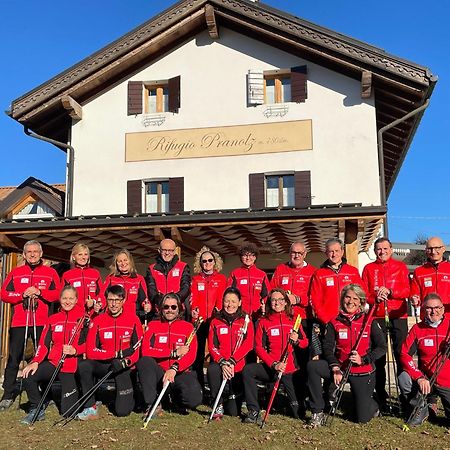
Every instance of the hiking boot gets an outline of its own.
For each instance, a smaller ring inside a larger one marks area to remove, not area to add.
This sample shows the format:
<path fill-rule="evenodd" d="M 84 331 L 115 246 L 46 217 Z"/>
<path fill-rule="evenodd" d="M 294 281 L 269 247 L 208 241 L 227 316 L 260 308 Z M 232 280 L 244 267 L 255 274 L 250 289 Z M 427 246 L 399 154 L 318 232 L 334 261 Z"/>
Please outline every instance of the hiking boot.
<path fill-rule="evenodd" d="M 156 409 L 151 419 L 150 420 L 154 419 L 154 418 L 163 416 L 164 412 L 163 408 L 162 407 L 160 403 L 156 408 Z M 143 416 L 143 420 L 146 420 L 152 408 L 152 405 L 149 405 L 146 410 Z"/>
<path fill-rule="evenodd" d="M 323 412 L 319 412 L 317 413 L 313 413 L 309 425 L 314 428 L 316 428 L 321 426 L 324 424 L 325 416 Z"/>
<path fill-rule="evenodd" d="M 426 420 L 428 417 L 429 413 L 427 404 L 424 405 L 424 406 L 418 409 L 412 417 L 408 420 L 407 425 L 412 426 L 419 426 L 423 424 Z"/>
<path fill-rule="evenodd" d="M 14 402 L 14 400 L 12 399 L 4 399 L 0 401 L 0 412 L 2 412 L 10 408 Z"/>
<path fill-rule="evenodd" d="M 430 420 L 434 420 L 437 419 L 438 415 L 438 407 L 437 403 L 429 403 L 428 406 L 428 411 Z"/>
<path fill-rule="evenodd" d="M 217 407 L 213 415 L 213 420 L 217 420 L 217 421 L 221 420 L 224 414 L 224 408 L 222 403 L 220 403 Z"/>
<path fill-rule="evenodd" d="M 261 425 L 262 423 L 262 421 L 260 417 L 259 411 L 249 409 L 247 415 L 243 421 L 244 423 L 248 423 Z"/>
<path fill-rule="evenodd" d="M 94 420 L 98 418 L 98 410 L 96 405 L 93 405 L 95 406 L 85 408 L 82 412 L 78 413 L 76 417 L 77 420 L 85 421 L 90 420 Z"/>
<path fill-rule="evenodd" d="M 36 412 L 36 408 L 32 408 L 29 412 L 21 421 L 20 419 L 20 423 L 26 425 L 31 425 L 31 424 Z M 44 420 L 45 418 L 45 409 L 41 408 L 35 422 Z"/>

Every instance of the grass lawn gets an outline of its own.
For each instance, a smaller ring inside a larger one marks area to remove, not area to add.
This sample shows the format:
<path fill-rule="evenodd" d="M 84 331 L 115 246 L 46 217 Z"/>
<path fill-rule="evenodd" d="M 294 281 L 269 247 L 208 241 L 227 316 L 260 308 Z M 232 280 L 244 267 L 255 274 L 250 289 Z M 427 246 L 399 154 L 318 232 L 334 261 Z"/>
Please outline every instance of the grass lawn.
<path fill-rule="evenodd" d="M 191 449 L 292 449 L 296 448 L 313 449 L 450 449 L 450 433 L 446 427 L 427 423 L 408 432 L 402 432 L 402 421 L 396 418 L 388 417 L 373 419 L 368 425 L 358 425 L 341 419 L 337 417 L 330 428 L 309 429 L 304 422 L 279 415 L 271 415 L 263 431 L 256 425 L 241 424 L 239 419 L 226 417 L 221 421 L 207 424 L 208 409 L 203 407 L 187 416 L 167 413 L 151 422 L 146 430 L 141 429 L 142 424 L 141 415 L 133 413 L 128 418 L 115 418 L 102 406 L 99 420 L 84 422 L 74 421 L 64 427 L 52 425 L 59 417 L 56 407 L 51 405 L 46 413 L 46 420 L 29 427 L 19 424 L 19 419 L 24 416 L 24 412 L 17 410 L 17 401 L 11 409 L 0 414 L 0 422 L 2 430 L 0 448 L 11 449 L 57 449 L 70 448 L 93 449 Z"/>

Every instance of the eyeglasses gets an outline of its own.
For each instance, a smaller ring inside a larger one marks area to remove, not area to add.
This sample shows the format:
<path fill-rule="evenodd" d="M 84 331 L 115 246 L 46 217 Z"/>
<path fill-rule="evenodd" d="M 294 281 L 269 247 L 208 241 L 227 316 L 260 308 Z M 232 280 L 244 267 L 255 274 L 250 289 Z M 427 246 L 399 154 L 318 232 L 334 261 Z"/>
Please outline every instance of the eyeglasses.
<path fill-rule="evenodd" d="M 301 252 L 291 251 L 290 254 L 294 256 L 300 255 L 298 256 L 304 256 L 306 252 Z"/>
<path fill-rule="evenodd" d="M 200 261 L 204 264 L 206 263 L 210 263 L 214 262 L 214 259 L 210 258 L 211 259 L 203 259 Z"/>
<path fill-rule="evenodd" d="M 244 258 L 249 258 L 256 257 L 256 255 L 251 253 L 246 253 L 242 255 L 240 255 Z"/>
<path fill-rule="evenodd" d="M 160 249 L 160 252 L 165 253 L 174 253 L 175 251 L 175 249 Z"/>
<path fill-rule="evenodd" d="M 177 310 L 178 308 L 178 306 L 176 305 L 171 304 L 173 305 L 164 304 L 166 305 L 163 305 L 163 310 L 169 310 L 169 309 L 173 310 Z"/>
<path fill-rule="evenodd" d="M 107 302 L 112 304 L 113 303 L 117 303 L 125 301 L 123 300 L 125 299 L 117 298 L 107 298 Z"/>
<path fill-rule="evenodd" d="M 442 309 L 444 307 L 442 306 L 437 306 L 433 307 L 425 307 L 425 310 L 428 311 L 438 311 Z"/>
<path fill-rule="evenodd" d="M 286 301 L 284 297 L 280 297 L 282 298 L 271 298 L 271 300 L 270 298 L 271 302 L 276 303 L 281 303 Z"/>
<path fill-rule="evenodd" d="M 444 246 L 437 246 L 435 247 L 428 247 L 425 249 L 427 253 L 432 253 L 434 252 L 438 253 L 443 247 Z"/>

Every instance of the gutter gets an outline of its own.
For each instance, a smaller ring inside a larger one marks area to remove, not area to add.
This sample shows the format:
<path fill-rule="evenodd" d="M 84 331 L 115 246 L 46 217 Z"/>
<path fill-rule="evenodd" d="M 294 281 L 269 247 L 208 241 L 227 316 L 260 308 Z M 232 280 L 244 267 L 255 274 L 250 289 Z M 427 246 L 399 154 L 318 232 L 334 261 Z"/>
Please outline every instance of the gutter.
<path fill-rule="evenodd" d="M 73 174 L 74 170 L 74 163 L 75 149 L 69 144 L 64 143 L 38 134 L 32 131 L 26 126 L 24 126 L 24 130 L 25 134 L 29 136 L 45 142 L 50 143 L 56 146 L 67 150 L 68 160 L 66 164 L 67 172 L 67 181 L 66 200 L 65 211 L 64 216 L 68 217 L 72 217 L 73 203 L 73 182 L 74 178 Z"/>

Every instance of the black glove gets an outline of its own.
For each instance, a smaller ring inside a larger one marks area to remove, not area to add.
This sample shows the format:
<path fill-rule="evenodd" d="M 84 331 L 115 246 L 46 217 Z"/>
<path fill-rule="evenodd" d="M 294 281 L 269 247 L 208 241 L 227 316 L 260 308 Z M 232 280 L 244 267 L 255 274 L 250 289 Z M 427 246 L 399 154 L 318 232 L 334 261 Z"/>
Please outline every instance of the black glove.
<path fill-rule="evenodd" d="M 132 347 L 128 347 L 128 348 L 121 351 L 121 357 L 126 358 L 130 357 L 136 350 Z"/>
<path fill-rule="evenodd" d="M 127 358 L 114 358 L 111 363 L 111 369 L 112 369 L 114 373 L 118 373 L 126 369 L 131 365 L 131 361 Z"/>
<path fill-rule="evenodd" d="M 37 298 L 33 297 L 31 297 L 25 296 L 27 297 L 23 297 L 23 307 L 25 311 L 29 309 L 32 311 L 36 311 L 36 310 L 38 306 L 38 302 Z"/>

